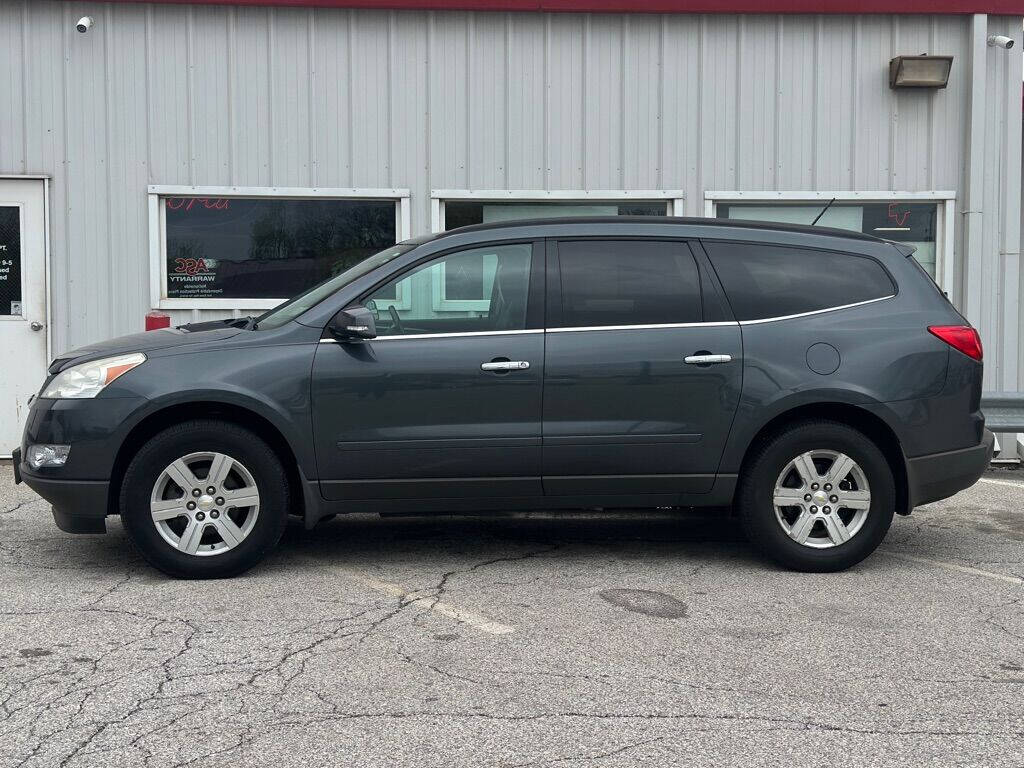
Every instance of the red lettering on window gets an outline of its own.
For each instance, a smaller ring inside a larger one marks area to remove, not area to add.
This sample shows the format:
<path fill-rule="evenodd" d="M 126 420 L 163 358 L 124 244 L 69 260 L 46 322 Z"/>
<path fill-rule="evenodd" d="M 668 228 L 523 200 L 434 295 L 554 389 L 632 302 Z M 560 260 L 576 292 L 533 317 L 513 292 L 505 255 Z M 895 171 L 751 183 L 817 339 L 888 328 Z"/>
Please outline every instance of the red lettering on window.
<path fill-rule="evenodd" d="M 170 210 L 179 211 L 177 210 L 191 211 L 196 204 L 201 204 L 202 207 L 208 210 L 229 210 L 230 198 L 222 198 L 218 199 L 193 197 L 168 197 L 166 200 L 166 207 Z"/>

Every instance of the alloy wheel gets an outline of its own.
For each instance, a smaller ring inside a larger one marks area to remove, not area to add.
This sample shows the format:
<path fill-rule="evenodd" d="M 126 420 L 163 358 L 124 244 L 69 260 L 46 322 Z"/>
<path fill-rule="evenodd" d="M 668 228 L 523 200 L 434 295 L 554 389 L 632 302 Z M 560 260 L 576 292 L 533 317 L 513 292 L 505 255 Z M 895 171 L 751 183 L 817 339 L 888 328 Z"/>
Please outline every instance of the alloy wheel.
<path fill-rule="evenodd" d="M 773 492 L 773 506 L 778 523 L 791 539 L 804 546 L 822 549 L 841 545 L 853 538 L 863 527 L 871 506 L 871 492 L 864 470 L 850 457 L 839 451 L 820 449 L 805 452 L 791 460 L 777 477 Z"/>
<path fill-rule="evenodd" d="M 198 556 L 216 556 L 237 547 L 252 531 L 259 513 L 260 497 L 253 475 L 241 462 L 223 453 L 211 452 L 197 452 L 181 457 L 166 467 L 157 478 L 151 494 L 150 511 L 153 522 L 162 538 L 174 548 L 186 554 Z"/>

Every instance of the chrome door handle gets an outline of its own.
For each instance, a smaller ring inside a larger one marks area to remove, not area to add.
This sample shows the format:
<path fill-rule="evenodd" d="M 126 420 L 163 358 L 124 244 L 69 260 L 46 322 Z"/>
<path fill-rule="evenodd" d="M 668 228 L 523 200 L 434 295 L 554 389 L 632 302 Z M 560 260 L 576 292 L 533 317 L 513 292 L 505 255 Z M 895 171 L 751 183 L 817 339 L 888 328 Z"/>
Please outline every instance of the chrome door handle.
<path fill-rule="evenodd" d="M 697 365 L 706 365 L 726 363 L 731 362 L 732 358 L 729 354 L 698 354 L 685 357 L 684 362 L 688 364 Z"/>
<path fill-rule="evenodd" d="M 504 371 L 525 370 L 530 368 L 530 363 L 527 361 L 494 361 L 482 363 L 480 367 L 482 371 Z"/>
<path fill-rule="evenodd" d="M 30 329 L 37 332 L 43 329 L 44 325 L 38 321 L 34 321 L 30 323 Z"/>

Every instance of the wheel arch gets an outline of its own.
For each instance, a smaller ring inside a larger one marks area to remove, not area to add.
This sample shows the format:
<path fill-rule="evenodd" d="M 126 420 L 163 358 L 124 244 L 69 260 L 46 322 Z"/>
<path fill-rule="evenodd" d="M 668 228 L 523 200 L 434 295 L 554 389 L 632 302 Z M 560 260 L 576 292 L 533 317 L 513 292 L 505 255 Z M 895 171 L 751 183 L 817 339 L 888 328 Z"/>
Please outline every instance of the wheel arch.
<path fill-rule="evenodd" d="M 131 427 L 118 450 L 111 472 L 110 493 L 108 497 L 108 514 L 115 514 L 118 509 L 124 475 L 132 458 L 143 444 L 164 429 L 178 423 L 200 419 L 228 421 L 253 432 L 268 444 L 281 461 L 289 481 L 292 510 L 301 515 L 305 513 L 304 480 L 296 455 L 282 432 L 270 419 L 254 410 L 238 404 L 218 401 L 201 400 L 169 404 L 150 413 Z"/>
<path fill-rule="evenodd" d="M 827 419 L 844 424 L 862 433 L 874 442 L 883 453 L 892 471 L 896 490 L 896 510 L 898 514 L 910 514 L 909 487 L 906 461 L 901 444 L 895 432 L 881 417 L 869 410 L 848 403 L 821 402 L 800 405 L 779 413 L 762 425 L 748 445 L 740 464 L 740 478 L 747 471 L 750 460 L 759 446 L 786 427 L 797 422 L 815 419 Z"/>

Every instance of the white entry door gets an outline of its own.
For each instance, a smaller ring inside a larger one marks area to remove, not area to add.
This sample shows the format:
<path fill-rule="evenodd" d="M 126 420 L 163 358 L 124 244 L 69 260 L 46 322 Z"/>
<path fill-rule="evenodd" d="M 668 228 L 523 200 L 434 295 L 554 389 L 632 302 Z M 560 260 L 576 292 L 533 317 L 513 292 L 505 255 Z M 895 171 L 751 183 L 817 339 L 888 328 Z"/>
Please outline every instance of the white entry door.
<path fill-rule="evenodd" d="M 9 457 L 13 448 L 19 445 L 27 415 L 29 398 L 38 391 L 46 375 L 47 357 L 47 334 L 45 260 L 45 181 L 37 179 L 0 179 L 0 457 Z"/>

